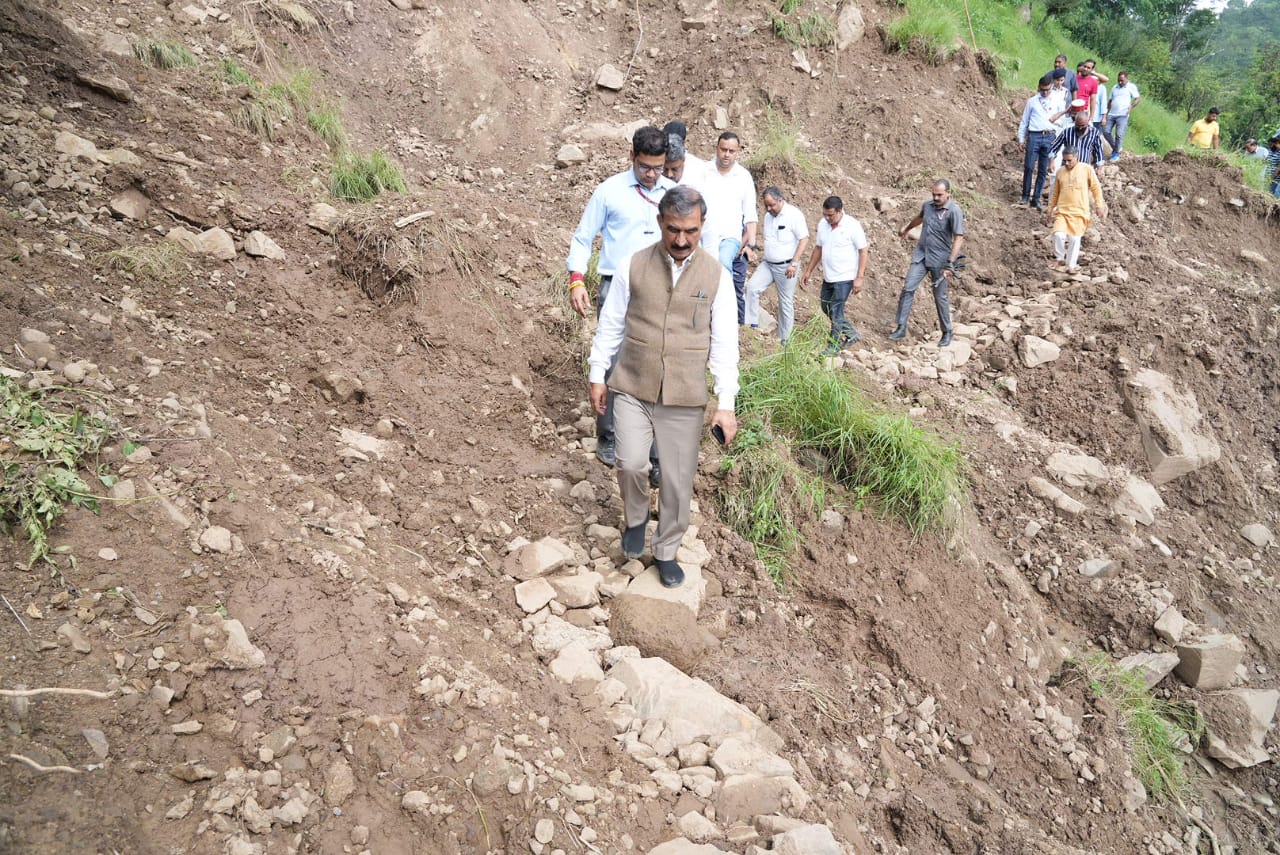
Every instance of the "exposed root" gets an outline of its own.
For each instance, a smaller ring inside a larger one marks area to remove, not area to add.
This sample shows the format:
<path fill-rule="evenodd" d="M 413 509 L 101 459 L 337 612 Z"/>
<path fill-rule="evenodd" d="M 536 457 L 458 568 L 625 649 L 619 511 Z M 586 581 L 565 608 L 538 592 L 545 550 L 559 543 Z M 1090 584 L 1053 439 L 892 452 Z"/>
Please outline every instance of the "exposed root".
<path fill-rule="evenodd" d="M 0 689 L 0 697 L 13 697 L 24 698 L 52 694 L 59 695 L 82 696 L 100 699 L 110 699 L 116 696 L 116 692 L 101 692 L 93 690 L 58 687 L 47 687 L 32 689 L 10 690 Z"/>
<path fill-rule="evenodd" d="M 74 767 L 61 765 L 55 766 L 45 766 L 25 756 L 12 753 L 8 755 L 9 759 L 21 762 L 42 774 L 54 772 L 62 772 L 74 774 L 81 774 L 85 771 Z"/>

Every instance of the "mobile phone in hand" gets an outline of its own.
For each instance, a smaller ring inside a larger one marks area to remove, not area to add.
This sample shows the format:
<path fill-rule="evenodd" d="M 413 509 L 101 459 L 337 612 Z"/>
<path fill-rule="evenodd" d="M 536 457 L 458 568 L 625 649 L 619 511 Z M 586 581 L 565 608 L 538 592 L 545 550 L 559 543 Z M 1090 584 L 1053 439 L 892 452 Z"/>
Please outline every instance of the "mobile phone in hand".
<path fill-rule="evenodd" d="M 711 427 L 711 434 L 722 447 L 726 444 L 726 437 L 722 427 L 718 424 L 716 424 Z"/>

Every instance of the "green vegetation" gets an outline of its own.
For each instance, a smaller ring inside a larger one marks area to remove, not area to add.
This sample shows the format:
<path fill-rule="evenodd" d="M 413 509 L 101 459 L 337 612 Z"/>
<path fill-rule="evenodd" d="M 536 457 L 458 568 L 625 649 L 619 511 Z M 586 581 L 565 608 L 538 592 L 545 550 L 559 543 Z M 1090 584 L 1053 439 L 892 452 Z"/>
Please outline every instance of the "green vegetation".
<path fill-rule="evenodd" d="M 325 24 L 322 18 L 311 8 L 294 0 L 260 0 L 260 4 L 263 9 L 270 17 L 299 32 L 305 33 L 320 29 Z"/>
<path fill-rule="evenodd" d="M 386 154 L 379 150 L 365 155 L 345 149 L 336 155 L 331 167 L 330 180 L 330 191 L 334 197 L 347 201 L 366 201 L 385 191 L 391 190 L 403 193 L 407 189 L 399 168 Z"/>
<path fill-rule="evenodd" d="M 97 503 L 78 471 L 84 460 L 97 453 L 112 431 L 104 420 L 87 415 L 79 409 L 57 405 L 53 398 L 56 390 L 25 391 L 12 379 L 0 376 L 0 472 L 0 530 L 9 535 L 15 528 L 22 531 L 31 547 L 28 567 L 41 560 L 50 561 L 49 531 L 70 504 L 97 511 Z"/>
<path fill-rule="evenodd" d="M 311 128 L 331 150 L 337 151 L 346 148 L 348 143 L 348 138 L 342 119 L 340 108 L 333 106 L 323 106 L 312 110 L 306 113 L 306 120 Z"/>
<path fill-rule="evenodd" d="M 803 48 L 832 46 L 836 43 L 837 29 L 835 22 L 827 15 L 817 12 L 792 20 L 788 19 L 785 13 L 771 15 L 771 24 L 775 35 L 793 47 Z"/>
<path fill-rule="evenodd" d="M 154 282 L 166 286 L 175 284 L 187 269 L 184 260 L 184 253 L 176 243 L 164 240 L 148 244 L 142 244 L 108 252 L 105 256 L 106 263 L 109 268 L 131 274 L 140 280 Z"/>
<path fill-rule="evenodd" d="M 1188 793 L 1190 782 L 1184 759 L 1184 747 L 1196 745 L 1202 734 L 1203 726 L 1195 708 L 1155 698 L 1146 688 L 1141 673 L 1123 669 L 1106 654 L 1100 652 L 1069 660 L 1069 664 L 1077 671 L 1095 697 L 1106 697 L 1116 706 L 1120 725 L 1131 754 L 1134 773 L 1153 797 L 1178 802 Z"/>
<path fill-rule="evenodd" d="M 931 64 L 938 65 L 950 59 L 958 49 L 961 29 L 960 19 L 952 7 L 933 0 L 914 0 L 908 3 L 905 13 L 888 24 L 884 30 L 885 45 L 888 50 L 920 56 Z"/>
<path fill-rule="evenodd" d="M 198 65 L 198 60 L 192 52 L 180 43 L 172 42 L 137 42 L 133 44 L 134 54 L 140 61 L 149 66 L 166 70 L 183 67 L 194 67 Z"/>
<path fill-rule="evenodd" d="M 763 139 L 755 146 L 747 165 L 754 167 L 764 165 L 771 162 L 779 161 L 797 170 L 805 176 L 815 176 L 820 170 L 822 165 L 820 159 L 808 150 L 801 142 L 799 127 L 771 107 L 767 110 Z"/>
<path fill-rule="evenodd" d="M 788 456 L 785 443 L 771 434 L 759 414 L 744 418 L 733 444 L 727 448 L 722 463 L 722 471 L 737 473 L 718 494 L 717 501 L 722 518 L 741 536 L 754 545 L 756 554 L 777 586 L 781 588 L 786 580 L 787 562 L 799 542 L 799 527 L 802 516 L 815 517 L 825 508 L 827 487 L 821 477 L 806 471 Z"/>
<path fill-rule="evenodd" d="M 309 69 L 302 69 L 283 82 L 264 87 L 232 60 L 224 61 L 222 70 L 224 79 L 239 84 L 246 78 L 253 93 L 251 98 L 231 116 L 232 122 L 269 141 L 277 141 L 284 127 L 298 115 L 304 115 L 314 107 L 314 72 Z"/>
<path fill-rule="evenodd" d="M 223 80 L 227 85 L 244 85 L 256 90 L 261 88 L 261 84 L 234 59 L 225 57 L 220 64 Z"/>
<path fill-rule="evenodd" d="M 826 335 L 822 323 L 816 320 L 794 335 L 787 348 L 752 361 L 742 372 L 739 411 L 748 417 L 755 416 L 795 448 L 815 452 L 827 461 L 832 478 L 858 495 L 873 497 L 882 512 L 897 517 L 916 535 L 929 530 L 945 531 L 955 526 L 965 491 L 958 448 L 913 425 L 908 417 L 891 413 L 874 404 L 850 384 L 848 376 L 825 369 L 812 355 Z"/>

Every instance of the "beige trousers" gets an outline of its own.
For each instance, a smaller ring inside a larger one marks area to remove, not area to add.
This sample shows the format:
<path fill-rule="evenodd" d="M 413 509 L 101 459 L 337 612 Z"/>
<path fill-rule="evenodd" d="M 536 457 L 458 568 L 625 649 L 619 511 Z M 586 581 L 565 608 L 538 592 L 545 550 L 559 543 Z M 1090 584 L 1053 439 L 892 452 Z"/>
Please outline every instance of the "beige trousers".
<path fill-rule="evenodd" d="M 693 481 L 696 474 L 705 407 L 670 406 L 644 402 L 624 393 L 614 393 L 616 472 L 624 507 L 624 521 L 627 528 L 641 524 L 646 518 L 649 506 L 649 449 L 655 440 L 661 451 L 659 506 L 659 521 L 652 545 L 652 554 L 657 559 L 673 561 L 682 538 L 689 525 Z"/>

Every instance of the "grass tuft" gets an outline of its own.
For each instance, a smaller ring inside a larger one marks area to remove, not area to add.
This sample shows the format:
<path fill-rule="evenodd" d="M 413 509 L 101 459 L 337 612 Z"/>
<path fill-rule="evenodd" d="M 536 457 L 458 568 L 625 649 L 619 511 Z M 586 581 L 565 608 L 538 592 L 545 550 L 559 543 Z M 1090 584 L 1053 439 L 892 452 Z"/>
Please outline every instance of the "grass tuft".
<path fill-rule="evenodd" d="M 50 558 L 49 532 L 70 504 L 96 511 L 97 503 L 78 471 L 85 459 L 96 454 L 112 431 L 104 420 L 90 416 L 79 409 L 52 404 L 52 390 L 26 391 L 10 378 L 0 376 L 0 497 L 0 531 L 9 534 L 20 528 L 31 547 L 28 566 Z"/>
<path fill-rule="evenodd" d="M 198 65 L 198 60 L 192 52 L 180 43 L 172 42 L 134 42 L 133 49 L 135 56 L 146 65 L 165 70 L 184 67 L 194 67 Z"/>
<path fill-rule="evenodd" d="M 800 541 L 799 523 L 803 516 L 814 517 L 821 513 L 826 503 L 826 486 L 821 477 L 806 471 L 788 456 L 785 443 L 771 434 L 761 417 L 754 415 L 744 418 L 733 444 L 726 450 L 722 463 L 722 472 L 731 473 L 716 498 L 722 518 L 741 536 L 753 544 L 757 557 L 780 590 L 787 580 L 787 562 Z"/>
<path fill-rule="evenodd" d="M 386 191 L 406 192 L 407 188 L 399 168 L 386 154 L 378 149 L 366 155 L 346 150 L 337 155 L 331 167 L 330 180 L 330 191 L 334 197 L 347 201 L 366 201 Z"/>
<path fill-rule="evenodd" d="M 1122 668 L 1105 653 L 1099 652 L 1072 659 L 1068 663 L 1087 684 L 1094 697 L 1106 697 L 1114 703 L 1119 715 L 1121 729 L 1131 754 L 1133 770 L 1150 795 L 1157 799 L 1179 802 L 1188 794 L 1192 784 L 1184 760 L 1183 747 L 1197 744 L 1203 732 L 1203 723 L 1194 708 L 1156 698 L 1147 689 L 1140 672 Z"/>
<path fill-rule="evenodd" d="M 960 507 L 966 493 L 959 448 L 913 425 L 907 416 L 887 412 L 867 399 L 844 375 L 827 369 L 814 357 L 826 335 L 820 320 L 795 333 L 787 348 L 752 361 L 741 373 L 740 412 L 758 415 L 796 448 L 816 452 L 828 461 L 833 479 L 859 494 L 873 496 L 881 512 L 898 518 L 916 535 L 929 530 L 950 531 L 958 524 Z"/>
<path fill-rule="evenodd" d="M 182 249 L 175 243 L 168 241 L 158 241 L 150 244 L 142 244 L 108 252 L 105 257 L 107 266 L 111 269 L 125 272 L 142 281 L 148 281 L 167 286 L 174 285 L 187 270 Z"/>
<path fill-rule="evenodd" d="M 233 123 L 269 141 L 275 141 L 282 135 L 284 127 L 299 114 L 305 115 L 313 108 L 315 79 L 314 72 L 309 69 L 302 69 L 285 81 L 262 88 L 254 81 L 250 83 L 254 95 L 230 115 Z M 224 77 L 232 73 L 224 64 Z M 236 66 L 241 74 L 244 70 Z"/>
<path fill-rule="evenodd" d="M 950 7 L 928 0 L 913 0 L 903 15 L 889 23 L 884 29 L 883 36 L 886 49 L 896 52 L 916 55 L 934 65 L 939 65 L 948 60 L 956 53 L 961 29 L 959 19 Z"/>
<path fill-rule="evenodd" d="M 317 108 L 306 113 L 306 121 L 311 128 L 331 150 L 338 151 L 346 148 L 348 143 L 348 136 L 342 121 L 341 109 L 333 106 L 326 106 Z"/>
<path fill-rule="evenodd" d="M 809 151 L 801 140 L 800 128 L 772 107 L 768 107 L 763 138 L 755 148 L 747 166 L 758 167 L 774 162 L 779 162 L 796 170 L 803 175 L 813 177 L 821 171 L 822 164 L 819 158 Z"/>
<path fill-rule="evenodd" d="M 247 86 L 254 90 L 262 88 L 257 80 L 234 59 L 225 57 L 221 62 L 222 79 L 224 83 L 234 86 L 241 85 Z"/>
<path fill-rule="evenodd" d="M 787 18 L 785 12 L 771 15 L 771 23 L 774 34 L 793 47 L 802 48 L 828 47 L 835 44 L 838 31 L 835 22 L 828 16 L 822 13 L 816 12 L 793 21 Z"/>
<path fill-rule="evenodd" d="M 264 0 L 261 4 L 265 12 L 272 18 L 302 33 L 308 33 L 319 29 L 325 25 L 323 19 L 310 7 L 294 0 Z"/>

